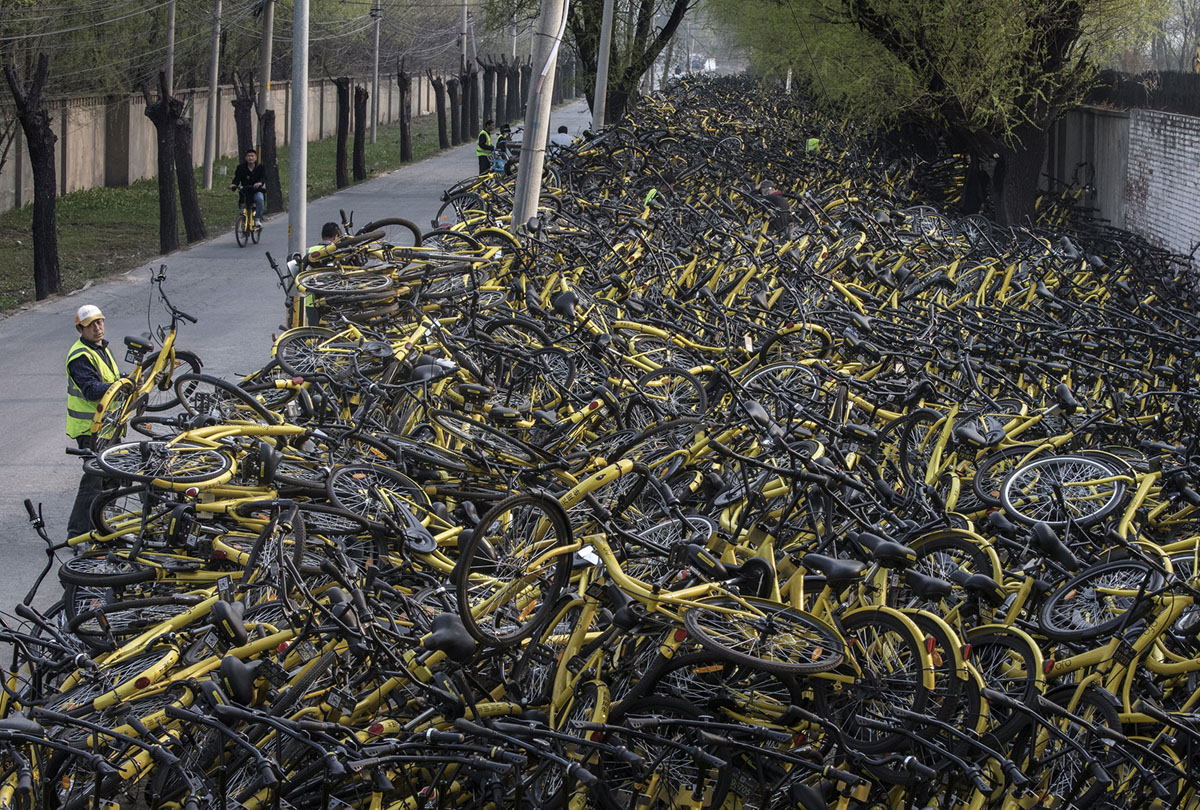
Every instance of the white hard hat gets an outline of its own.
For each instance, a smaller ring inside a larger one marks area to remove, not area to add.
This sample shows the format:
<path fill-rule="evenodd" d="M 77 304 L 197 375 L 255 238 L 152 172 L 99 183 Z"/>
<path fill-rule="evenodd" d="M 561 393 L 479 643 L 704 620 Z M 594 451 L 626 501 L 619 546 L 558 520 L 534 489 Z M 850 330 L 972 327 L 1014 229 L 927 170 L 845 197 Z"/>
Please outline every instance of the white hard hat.
<path fill-rule="evenodd" d="M 103 319 L 104 315 L 98 307 L 94 305 L 83 305 L 77 311 L 75 317 L 76 324 L 80 326 L 87 326 L 98 319 Z"/>

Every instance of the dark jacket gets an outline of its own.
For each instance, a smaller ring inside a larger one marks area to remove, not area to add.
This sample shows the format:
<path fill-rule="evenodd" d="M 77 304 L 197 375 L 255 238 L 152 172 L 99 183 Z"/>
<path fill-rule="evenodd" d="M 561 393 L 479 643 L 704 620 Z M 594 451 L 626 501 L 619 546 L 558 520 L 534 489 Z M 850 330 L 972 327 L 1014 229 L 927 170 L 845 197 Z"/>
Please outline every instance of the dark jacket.
<path fill-rule="evenodd" d="M 239 164 L 233 176 L 232 185 L 236 185 L 242 188 L 251 188 L 257 183 L 266 183 L 265 168 L 261 162 L 256 164 L 252 171 L 245 162 Z"/>

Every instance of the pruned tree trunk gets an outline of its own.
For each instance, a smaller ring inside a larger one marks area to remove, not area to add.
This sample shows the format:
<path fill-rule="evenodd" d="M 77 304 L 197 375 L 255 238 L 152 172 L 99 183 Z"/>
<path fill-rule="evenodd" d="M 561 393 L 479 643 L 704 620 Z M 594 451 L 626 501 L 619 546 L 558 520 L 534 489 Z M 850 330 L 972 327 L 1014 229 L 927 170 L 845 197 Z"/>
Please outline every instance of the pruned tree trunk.
<path fill-rule="evenodd" d="M 399 98 L 400 115 L 399 122 L 401 158 L 402 162 L 411 162 L 413 158 L 411 126 L 411 107 L 412 95 L 411 78 L 405 68 L 405 60 L 401 59 L 399 65 L 397 75 L 400 100 Z"/>
<path fill-rule="evenodd" d="M 450 120 L 450 130 L 452 145 L 462 144 L 461 129 L 461 101 L 459 91 L 459 79 L 455 76 L 450 76 L 445 83 L 449 100 Z"/>
<path fill-rule="evenodd" d="M 346 154 L 349 138 L 350 112 L 350 77 L 340 77 L 335 80 L 337 99 L 337 125 L 335 171 L 335 184 L 338 189 L 349 185 L 349 177 L 347 169 L 347 158 Z"/>
<path fill-rule="evenodd" d="M 524 101 L 520 84 L 521 67 L 515 63 L 507 66 L 507 78 L 508 92 L 506 102 L 506 121 L 510 124 L 521 117 L 521 111 Z"/>
<path fill-rule="evenodd" d="M 177 114 L 172 112 L 164 71 L 159 73 L 159 97 L 153 100 L 146 86 L 142 86 L 145 108 L 144 113 L 155 126 L 157 143 L 157 177 L 159 196 L 159 219 L 160 253 L 165 254 L 177 249 L 179 245 L 176 199 L 176 178 L 174 170 L 175 141 Z"/>
<path fill-rule="evenodd" d="M 992 177 L 992 195 L 995 219 L 1002 225 L 1015 226 L 1031 224 L 1035 214 L 1034 204 L 1037 194 L 1042 165 L 1048 143 L 1048 134 L 1038 127 L 1026 125 L 1018 130 L 1018 142 L 1013 145 L 1001 145 L 998 150 L 999 156 Z"/>
<path fill-rule="evenodd" d="M 186 238 L 189 244 L 206 239 L 207 234 L 199 201 L 192 158 L 192 122 L 182 115 L 183 109 L 183 102 L 173 97 L 170 101 L 171 111 L 176 114 L 174 145 L 174 163 Z"/>
<path fill-rule="evenodd" d="M 482 116 L 482 120 L 494 119 L 494 107 L 496 72 L 494 64 L 490 60 L 483 63 L 482 98 L 481 110 Z"/>
<path fill-rule="evenodd" d="M 274 110 L 269 109 L 263 112 L 260 121 L 262 132 L 262 142 L 260 150 L 260 160 L 265 169 L 266 190 L 265 195 L 265 213 L 275 213 L 284 210 L 283 196 L 278 164 L 275 125 L 275 114 Z"/>
<path fill-rule="evenodd" d="M 369 125 L 367 119 L 367 103 L 369 94 L 365 87 L 357 86 L 354 92 L 354 110 L 355 126 L 353 152 L 353 176 L 356 181 L 364 181 L 367 177 L 365 154 L 366 131 Z"/>
<path fill-rule="evenodd" d="M 525 113 L 525 107 L 528 102 L 530 91 L 530 86 L 532 75 L 532 64 L 528 62 L 520 66 L 521 89 L 516 117 L 522 117 Z"/>
<path fill-rule="evenodd" d="M 444 150 L 450 146 L 449 136 L 447 128 L 446 111 L 446 94 L 445 81 L 440 77 L 434 77 L 432 73 L 427 70 L 427 74 L 434 90 L 438 127 L 439 147 Z"/>
<path fill-rule="evenodd" d="M 477 74 L 472 63 L 468 62 L 467 69 L 460 73 L 461 103 L 460 130 L 460 140 L 465 143 L 472 140 L 472 130 L 478 132 L 477 122 L 478 106 L 478 100 L 476 90 L 476 82 Z"/>
<path fill-rule="evenodd" d="M 507 97 L 507 86 L 508 72 L 503 56 L 500 63 L 494 66 L 496 88 L 494 117 L 492 116 L 498 125 L 502 125 L 508 122 Z"/>
<path fill-rule="evenodd" d="M 38 56 L 37 68 L 27 90 L 14 65 L 5 63 L 4 72 L 17 109 L 17 115 L 25 135 L 34 181 L 33 232 L 35 297 L 40 300 L 61 291 L 61 276 L 57 245 L 56 216 L 56 197 L 57 185 L 55 161 L 55 145 L 57 138 L 51 127 L 51 118 L 43 103 L 43 92 L 47 78 L 49 57 L 43 53 Z"/>
<path fill-rule="evenodd" d="M 243 157 L 246 152 L 254 148 L 253 118 L 252 114 L 256 99 L 252 77 L 243 76 L 234 72 L 234 97 L 231 102 L 234 110 L 235 129 L 237 138 L 239 157 Z"/>

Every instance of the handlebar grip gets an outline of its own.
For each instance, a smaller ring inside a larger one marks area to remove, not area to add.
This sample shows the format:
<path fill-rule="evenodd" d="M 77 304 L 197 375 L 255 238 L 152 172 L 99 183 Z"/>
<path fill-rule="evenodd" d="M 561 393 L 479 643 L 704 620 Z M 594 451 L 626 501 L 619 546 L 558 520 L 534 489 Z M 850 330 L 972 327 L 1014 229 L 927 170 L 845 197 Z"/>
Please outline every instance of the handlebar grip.
<path fill-rule="evenodd" d="M 582 766 L 577 764 L 572 764 L 569 770 L 578 782 L 586 786 L 594 785 L 598 781 L 597 777 L 588 770 Z"/>
<path fill-rule="evenodd" d="M 38 518 L 37 512 L 30 498 L 24 500 L 24 505 L 27 511 L 30 521 L 36 521 Z"/>
<path fill-rule="evenodd" d="M 183 319 L 191 323 L 195 324 L 198 322 L 196 318 L 188 314 L 178 310 L 178 315 Z"/>
<path fill-rule="evenodd" d="M 274 767 L 269 760 L 263 760 L 259 766 L 259 776 L 265 786 L 270 787 L 276 787 L 279 783 L 279 778 L 275 771 Z"/>
<path fill-rule="evenodd" d="M 457 744 L 461 744 L 465 742 L 465 734 L 429 729 L 422 733 L 426 741 L 432 743 Z"/>
<path fill-rule="evenodd" d="M 28 793 L 32 791 L 32 786 L 31 769 L 25 767 L 19 771 L 16 789 L 17 793 Z"/>
<path fill-rule="evenodd" d="M 935 769 L 921 762 L 912 756 L 907 756 L 903 763 L 906 770 L 919 776 L 929 779 L 936 777 L 937 773 Z"/>

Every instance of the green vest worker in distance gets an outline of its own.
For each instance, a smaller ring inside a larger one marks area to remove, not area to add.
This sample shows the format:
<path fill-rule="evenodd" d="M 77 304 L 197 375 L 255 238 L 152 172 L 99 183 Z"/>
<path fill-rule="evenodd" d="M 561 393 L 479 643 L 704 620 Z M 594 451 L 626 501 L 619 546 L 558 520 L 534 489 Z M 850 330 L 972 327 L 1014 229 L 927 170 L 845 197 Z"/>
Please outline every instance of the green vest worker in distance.
<path fill-rule="evenodd" d="M 343 235 L 339 223 L 330 221 L 323 225 L 321 234 L 322 242 L 307 249 L 304 257 L 310 262 L 316 262 L 328 256 L 337 250 L 337 242 Z"/>
<path fill-rule="evenodd" d="M 478 136 L 476 147 L 476 153 L 478 161 L 479 173 L 482 175 L 490 173 L 492 167 L 491 165 L 493 146 L 490 132 L 495 122 L 491 118 L 484 122 L 483 127 Z"/>
<path fill-rule="evenodd" d="M 105 316 L 95 305 L 84 305 L 76 311 L 75 324 L 79 337 L 69 350 L 66 360 L 67 382 L 67 435 L 75 440 L 80 449 L 93 449 L 91 425 L 101 400 L 111 384 L 121 377 L 116 362 L 108 347 L 108 341 L 104 339 Z M 91 531 L 90 508 L 92 502 L 107 486 L 105 477 L 88 473 L 85 467 L 68 523 L 68 538 Z"/>

